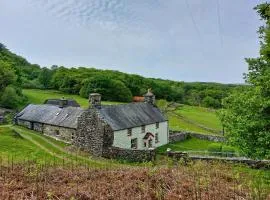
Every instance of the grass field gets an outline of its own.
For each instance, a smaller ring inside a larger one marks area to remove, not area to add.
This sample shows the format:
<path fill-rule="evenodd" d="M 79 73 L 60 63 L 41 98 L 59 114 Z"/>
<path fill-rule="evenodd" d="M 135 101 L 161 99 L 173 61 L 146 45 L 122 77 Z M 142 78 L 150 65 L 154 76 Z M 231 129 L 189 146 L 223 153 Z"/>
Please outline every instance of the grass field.
<path fill-rule="evenodd" d="M 88 165 L 92 167 L 99 167 L 99 168 L 111 166 L 118 166 L 117 162 L 109 161 L 105 161 L 93 159 L 87 155 L 84 154 L 78 151 L 73 152 L 67 151 L 69 145 L 60 141 L 47 137 L 38 133 L 21 127 L 15 126 L 0 126 L 0 150 L 1 162 L 8 159 L 10 162 L 12 158 L 13 163 L 19 163 L 23 161 L 31 160 L 31 161 L 35 160 L 38 162 L 65 162 L 66 164 L 75 163 L 81 164 L 83 163 Z"/>
<path fill-rule="evenodd" d="M 219 120 L 215 111 L 205 108 L 201 107 L 197 107 L 184 105 L 184 106 L 179 107 L 175 112 L 175 113 L 180 115 L 189 120 L 193 121 L 197 123 L 213 129 L 218 130 L 222 130 L 222 126 Z"/>
<path fill-rule="evenodd" d="M 26 159 L 34 160 L 36 159 L 43 158 L 45 157 L 49 159 L 53 159 L 53 157 L 47 152 L 41 149 L 39 146 L 35 145 L 31 142 L 20 135 L 16 135 L 12 129 L 8 127 L 0 127 L 0 154 L 1 158 L 11 158 L 15 160 L 16 161 L 22 161 Z"/>
<path fill-rule="evenodd" d="M 63 93 L 59 91 L 53 90 L 48 90 L 30 89 L 24 89 L 23 92 L 24 95 L 28 97 L 29 102 L 35 104 L 42 104 L 47 99 L 58 99 L 64 97 L 67 99 L 73 99 L 77 101 L 83 108 L 85 108 L 89 107 L 89 104 L 88 99 L 80 97 L 79 95 L 74 95 Z M 103 101 L 102 104 L 107 105 L 120 104 L 120 102 L 117 102 Z"/>
<path fill-rule="evenodd" d="M 198 151 L 205 151 L 207 150 L 209 145 L 218 142 L 213 142 L 206 140 L 202 140 L 195 138 L 192 137 L 192 138 L 182 141 L 170 144 L 165 145 L 159 148 L 159 152 L 166 152 L 167 148 L 169 148 L 173 150 L 174 151 L 187 151 L 191 150 Z"/>
<path fill-rule="evenodd" d="M 168 113 L 167 115 L 169 119 L 169 123 L 170 129 L 174 131 L 183 130 L 188 131 L 201 133 L 206 134 L 212 134 L 212 133 L 206 130 L 194 125 L 195 124 L 191 124 L 185 121 L 173 113 Z"/>

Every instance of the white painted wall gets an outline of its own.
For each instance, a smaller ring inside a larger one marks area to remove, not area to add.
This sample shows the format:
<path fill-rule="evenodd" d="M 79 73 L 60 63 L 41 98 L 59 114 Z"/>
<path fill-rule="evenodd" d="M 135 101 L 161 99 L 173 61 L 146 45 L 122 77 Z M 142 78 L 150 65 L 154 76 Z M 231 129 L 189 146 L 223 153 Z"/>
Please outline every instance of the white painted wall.
<path fill-rule="evenodd" d="M 117 147 L 130 149 L 131 147 L 131 139 L 136 138 L 137 138 L 138 142 L 138 148 L 136 149 L 148 149 L 144 147 L 144 140 L 143 138 L 147 132 L 153 133 L 154 137 L 156 133 L 158 133 L 159 141 L 158 143 L 155 143 L 155 139 L 153 139 L 153 148 L 158 147 L 164 145 L 168 143 L 168 121 L 159 123 L 159 127 L 160 128 L 156 129 L 156 124 L 152 124 L 148 125 L 145 126 L 145 131 L 143 134 L 141 126 L 139 127 L 132 128 L 132 135 L 128 137 L 128 130 L 126 129 L 124 130 L 114 131 L 114 139 L 113 146 Z"/>

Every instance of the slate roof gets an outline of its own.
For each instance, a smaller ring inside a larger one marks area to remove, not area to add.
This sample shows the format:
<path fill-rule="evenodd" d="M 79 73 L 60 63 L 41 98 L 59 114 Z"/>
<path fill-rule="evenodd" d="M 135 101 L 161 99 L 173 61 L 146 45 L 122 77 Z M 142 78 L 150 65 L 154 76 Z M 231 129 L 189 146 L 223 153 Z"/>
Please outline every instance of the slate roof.
<path fill-rule="evenodd" d="M 58 106 L 45 104 L 43 105 L 35 105 L 31 104 L 26 107 L 19 113 L 16 116 L 17 120 L 18 119 L 46 124 L 70 128 L 77 128 L 77 118 L 81 115 L 84 110 L 82 108 L 78 107 L 69 107 L 59 108 Z"/>
<path fill-rule="evenodd" d="M 147 103 L 130 103 L 128 104 L 118 105 L 102 106 L 99 110 L 99 112 L 101 116 L 111 127 L 114 131 L 119 130 L 136 127 L 144 125 L 152 124 L 154 123 L 167 121 L 167 120 L 164 116 L 159 109 Z"/>
<path fill-rule="evenodd" d="M 72 106 L 73 107 L 80 107 L 80 106 L 75 100 L 71 99 L 64 99 L 65 103 L 64 107 Z M 48 99 L 43 103 L 46 104 L 55 105 L 60 106 L 60 103 L 61 99 Z"/>

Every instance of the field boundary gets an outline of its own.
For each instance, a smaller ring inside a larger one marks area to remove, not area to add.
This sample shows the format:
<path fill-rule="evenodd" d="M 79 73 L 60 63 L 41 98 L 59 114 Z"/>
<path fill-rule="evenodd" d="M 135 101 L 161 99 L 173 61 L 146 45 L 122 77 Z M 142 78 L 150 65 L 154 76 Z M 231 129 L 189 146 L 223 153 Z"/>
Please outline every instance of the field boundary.
<path fill-rule="evenodd" d="M 188 119 L 185 117 L 172 111 L 171 113 L 173 114 L 184 121 L 188 123 L 198 127 L 206 131 L 208 131 L 214 134 L 216 134 L 221 135 L 222 133 L 222 131 L 210 128 L 203 125 L 195 122 L 192 120 Z"/>
<path fill-rule="evenodd" d="M 227 140 L 224 137 L 220 136 L 213 135 L 209 135 L 198 133 L 191 132 L 187 131 L 174 131 L 170 133 L 169 138 L 169 143 L 177 142 L 186 140 L 187 139 L 190 137 L 194 137 L 199 139 L 211 141 L 216 142 L 224 142 Z"/>

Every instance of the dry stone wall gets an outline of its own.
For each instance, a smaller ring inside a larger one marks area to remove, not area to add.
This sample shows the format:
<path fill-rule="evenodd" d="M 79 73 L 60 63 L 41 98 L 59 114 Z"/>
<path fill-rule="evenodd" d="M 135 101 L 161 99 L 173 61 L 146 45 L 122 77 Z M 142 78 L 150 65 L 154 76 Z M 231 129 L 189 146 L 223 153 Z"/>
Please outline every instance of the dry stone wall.
<path fill-rule="evenodd" d="M 217 142 L 225 142 L 225 138 L 221 136 L 209 135 L 202 134 L 198 133 L 182 131 L 183 132 L 170 132 L 169 138 L 169 142 L 171 143 L 174 142 L 186 140 L 187 138 L 191 136 L 199 139 L 212 141 Z"/>

